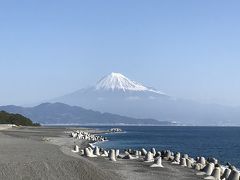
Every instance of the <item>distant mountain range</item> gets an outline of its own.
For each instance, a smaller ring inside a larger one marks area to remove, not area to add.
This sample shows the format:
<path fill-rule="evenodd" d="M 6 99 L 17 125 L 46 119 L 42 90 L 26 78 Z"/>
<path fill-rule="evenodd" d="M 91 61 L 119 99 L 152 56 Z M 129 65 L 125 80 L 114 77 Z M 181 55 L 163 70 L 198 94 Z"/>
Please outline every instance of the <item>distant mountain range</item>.
<path fill-rule="evenodd" d="M 176 99 L 163 92 L 131 80 L 120 73 L 112 73 L 100 79 L 93 87 L 81 89 L 77 91 L 48 101 L 49 103 L 44 103 L 34 107 L 4 106 L 0 106 L 0 110 L 4 110 L 13 113 L 19 113 L 33 120 L 33 121 L 45 124 L 94 124 L 98 125 L 115 124 L 140 124 L 144 125 L 148 124 L 157 125 L 177 125 L 216 126 L 240 126 L 240 109 L 231 107 L 212 104 L 204 104 L 183 99 Z"/>
<path fill-rule="evenodd" d="M 91 109 L 103 112 L 107 112 L 135 118 L 148 118 L 172 122 L 176 122 L 180 124 L 193 125 L 221 125 L 225 126 L 230 125 L 240 125 L 240 111 L 236 108 L 211 104 L 202 104 L 200 103 L 182 99 L 176 99 L 156 89 L 145 86 L 140 83 L 133 81 L 119 73 L 112 73 L 104 77 L 93 86 L 89 88 L 84 88 L 70 94 L 50 100 L 49 102 L 61 102 L 69 105 L 80 106 L 87 109 Z"/>
<path fill-rule="evenodd" d="M 3 110 L 12 113 L 18 113 L 23 115 L 27 117 L 36 122 L 43 124 L 68 124 L 91 125 L 145 125 L 174 125 L 173 123 L 165 121 L 160 121 L 153 119 L 140 119 L 127 117 L 113 114 L 109 113 L 102 113 L 95 111 L 89 110 L 76 106 L 70 106 L 66 104 L 60 103 L 44 103 L 34 107 L 24 107 L 9 105 L 11 106 L 0 106 L 0 110 Z"/>

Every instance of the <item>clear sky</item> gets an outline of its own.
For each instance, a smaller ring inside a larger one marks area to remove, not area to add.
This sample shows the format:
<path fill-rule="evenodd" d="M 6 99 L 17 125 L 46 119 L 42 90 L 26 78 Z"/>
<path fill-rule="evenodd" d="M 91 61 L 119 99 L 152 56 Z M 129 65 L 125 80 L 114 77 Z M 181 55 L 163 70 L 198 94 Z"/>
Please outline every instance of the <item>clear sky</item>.
<path fill-rule="evenodd" d="M 1 0 L 0 4 L 0 104 L 26 104 L 56 97 L 93 84 L 101 77 L 111 72 L 120 72 L 132 79 L 161 90 L 170 95 L 176 97 L 191 99 L 202 102 L 232 105 L 240 105 L 240 21 L 239 0 L 150 0 L 122 0 L 118 1 L 110 0 Z"/>

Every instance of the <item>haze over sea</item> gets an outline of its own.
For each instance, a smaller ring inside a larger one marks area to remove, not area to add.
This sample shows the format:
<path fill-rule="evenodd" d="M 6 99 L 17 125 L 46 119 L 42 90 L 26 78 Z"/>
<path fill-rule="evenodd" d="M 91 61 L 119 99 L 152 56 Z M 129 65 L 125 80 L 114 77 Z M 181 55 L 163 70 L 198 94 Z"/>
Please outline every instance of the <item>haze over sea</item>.
<path fill-rule="evenodd" d="M 98 146 L 110 149 L 110 148 L 121 149 L 121 150 L 130 148 L 133 149 L 139 149 L 144 148 L 149 149 L 153 147 L 159 150 L 169 150 L 188 154 L 192 157 L 202 156 L 207 157 L 214 157 L 218 159 L 223 164 L 229 162 L 239 168 L 240 166 L 240 140 L 240 127 L 194 127 L 156 126 L 155 127 L 149 126 L 125 126 L 121 128 L 125 131 L 124 133 L 108 134 L 104 135 L 110 140 L 103 143 L 99 143 Z M 100 129 L 108 129 L 112 127 L 107 126 L 101 127 L 94 127 Z"/>

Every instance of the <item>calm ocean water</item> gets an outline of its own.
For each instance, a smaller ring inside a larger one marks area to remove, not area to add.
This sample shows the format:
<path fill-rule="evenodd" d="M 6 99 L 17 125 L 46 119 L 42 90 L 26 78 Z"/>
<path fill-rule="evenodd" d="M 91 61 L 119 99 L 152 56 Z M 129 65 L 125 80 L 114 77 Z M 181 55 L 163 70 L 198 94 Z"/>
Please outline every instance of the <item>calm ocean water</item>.
<path fill-rule="evenodd" d="M 161 127 L 129 126 L 120 127 L 126 132 L 125 133 L 107 134 L 109 141 L 103 143 L 99 143 L 98 146 L 105 148 L 112 148 L 125 149 L 130 148 L 135 149 L 139 149 L 143 147 L 147 149 L 154 147 L 159 150 L 165 150 L 167 149 L 184 153 L 186 153 L 193 157 L 200 156 L 211 157 L 215 157 L 220 160 L 221 163 L 229 162 L 239 168 L 240 166 L 240 127 Z M 94 127 L 100 129 L 109 129 L 111 126 L 105 127 Z"/>

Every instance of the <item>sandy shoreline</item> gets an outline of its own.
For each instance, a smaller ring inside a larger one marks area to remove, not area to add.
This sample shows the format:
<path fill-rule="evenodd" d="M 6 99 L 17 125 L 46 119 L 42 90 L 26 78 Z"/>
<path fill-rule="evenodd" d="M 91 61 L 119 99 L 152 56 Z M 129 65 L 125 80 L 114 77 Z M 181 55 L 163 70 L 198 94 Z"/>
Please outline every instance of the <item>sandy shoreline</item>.
<path fill-rule="evenodd" d="M 46 179 L 53 180 L 57 179 L 62 180 L 70 179 L 72 180 L 79 179 L 86 180 L 88 179 L 93 180 L 98 179 L 102 180 L 109 179 L 118 179 L 110 173 L 106 173 L 99 168 L 93 163 L 82 157 L 76 155 L 72 153 L 72 155 L 67 155 L 61 151 L 61 149 L 65 150 L 67 146 L 61 141 L 65 139 L 63 131 L 67 130 L 64 128 L 48 128 L 44 127 L 40 128 L 27 128 L 24 127 L 20 128 L 14 128 L 5 130 L 0 132 L 0 179 L 9 180 L 15 180 Z M 63 143 L 59 146 L 43 140 L 49 137 L 53 139 L 59 139 L 52 143 Z"/>
<path fill-rule="evenodd" d="M 116 162 L 111 162 L 106 158 L 101 157 L 97 158 L 85 158 L 71 151 L 74 145 L 79 145 L 81 149 L 88 145 L 88 141 L 70 138 L 64 132 L 72 129 L 61 127 L 22 127 L 20 128 L 13 128 L 0 131 L 0 179 L 25 179 L 51 179 L 53 180 L 58 179 L 63 180 L 67 179 L 94 180 L 100 180 L 104 179 L 113 180 L 127 179 L 132 180 L 151 180 L 157 179 L 164 180 L 185 180 L 189 179 L 193 180 L 202 179 L 201 177 L 195 175 L 196 171 L 192 169 L 184 168 L 180 166 L 173 165 L 168 162 L 163 161 L 164 168 L 150 168 L 148 163 L 144 163 L 139 160 L 119 160 Z M 91 130 L 91 132 L 96 132 L 95 130 Z"/>

